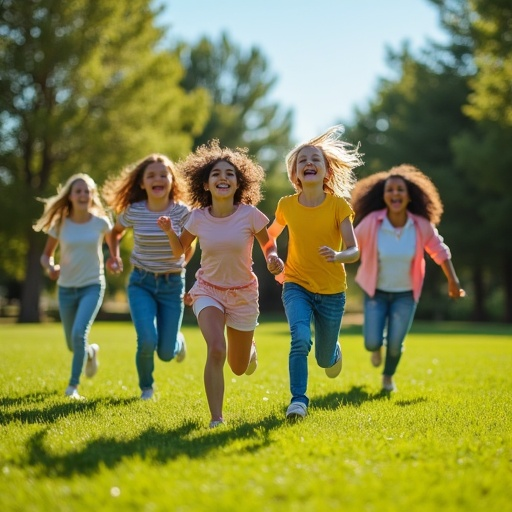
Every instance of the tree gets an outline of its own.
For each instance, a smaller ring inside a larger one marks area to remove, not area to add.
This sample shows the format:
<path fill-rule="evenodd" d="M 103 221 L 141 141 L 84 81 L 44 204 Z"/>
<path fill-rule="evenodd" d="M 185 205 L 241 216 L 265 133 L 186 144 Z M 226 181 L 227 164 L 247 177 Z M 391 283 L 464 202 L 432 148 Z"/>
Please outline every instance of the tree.
<path fill-rule="evenodd" d="M 478 61 L 493 62 L 480 54 L 482 47 L 489 48 L 489 34 L 505 42 L 499 52 L 504 63 L 510 54 L 510 8 L 502 9 L 504 3 L 500 0 L 469 2 L 465 0 L 430 0 L 439 7 L 442 23 L 450 36 L 450 42 L 444 46 L 432 44 L 418 57 L 412 57 L 406 46 L 401 53 L 390 53 L 390 64 L 395 68 L 397 79 L 381 81 L 376 97 L 366 112 L 358 112 L 356 125 L 351 133 L 352 138 L 362 141 L 368 172 L 382 170 L 402 162 L 412 163 L 430 175 L 440 190 L 445 207 L 441 228 L 452 249 L 458 271 L 462 268 L 469 281 L 473 307 L 472 319 L 485 320 L 493 312 L 485 306 L 490 300 L 503 302 L 501 295 L 505 291 L 505 320 L 512 319 L 512 244 L 506 235 L 508 219 L 512 216 L 512 203 L 510 199 L 511 173 L 510 127 L 502 122 L 508 116 L 502 115 L 499 129 L 495 101 L 505 110 L 506 99 L 489 101 L 476 98 L 477 83 L 488 83 L 494 80 L 480 76 L 486 70 L 477 68 Z M 436 290 L 439 273 L 430 272 L 426 284 L 426 300 L 422 301 L 421 310 L 431 305 L 433 313 L 443 314 L 446 304 Z M 489 17 L 495 18 L 495 28 L 490 30 Z M 510 80 L 499 90 L 510 91 Z M 478 34 L 481 26 L 486 28 L 484 36 Z M 489 73 L 497 72 L 495 66 L 490 66 Z M 504 25 L 508 25 L 508 32 L 501 31 Z"/>
<path fill-rule="evenodd" d="M 512 187 L 512 149 L 510 145 L 512 138 L 512 6 L 509 1 L 497 0 L 474 1 L 471 29 L 475 43 L 474 60 L 476 71 L 469 81 L 471 89 L 463 110 L 467 115 L 478 123 L 476 131 L 461 133 L 454 141 L 454 149 L 459 165 L 466 169 L 468 180 L 480 190 L 481 199 L 477 203 L 485 228 L 485 247 L 492 249 L 484 254 L 491 265 L 488 278 L 493 288 L 504 289 L 505 320 L 512 323 L 512 241 L 508 235 L 512 213 L 512 202 L 510 194 Z"/>
<path fill-rule="evenodd" d="M 106 175 L 152 151 L 163 152 L 174 158 L 189 150 L 194 136 L 201 131 L 206 120 L 209 99 L 204 91 L 192 91 L 187 94 L 180 86 L 182 70 L 179 60 L 168 53 L 157 49 L 164 33 L 154 25 L 155 14 L 148 0 L 133 0 L 129 2 L 90 2 L 86 0 L 59 2 L 52 0 L 3 0 L 0 9 L 0 108 L 1 205 L 9 207 L 8 217 L 13 219 L 12 226 L 0 235 L 0 247 L 15 237 L 16 254 L 25 258 L 25 268 L 16 267 L 17 275 L 24 278 L 21 299 L 20 322 L 39 321 L 39 300 L 41 288 L 41 270 L 39 265 L 42 237 L 31 230 L 31 223 L 41 214 L 41 206 L 34 198 L 48 195 L 68 175 L 77 172 L 87 172 L 100 183 Z M 3 272 L 11 271 L 4 265 Z"/>
<path fill-rule="evenodd" d="M 256 157 L 270 174 L 282 165 L 284 153 L 290 149 L 291 112 L 281 112 L 278 105 L 270 101 L 268 97 L 276 81 L 276 77 L 271 74 L 265 58 L 257 48 L 252 48 L 246 52 L 230 41 L 224 33 L 216 43 L 203 37 L 194 47 L 181 43 L 177 49 L 186 72 L 181 83 L 188 92 L 204 87 L 209 93 L 213 101 L 209 119 L 203 132 L 193 140 L 195 145 L 202 144 L 213 138 L 218 138 L 223 145 L 231 147 L 248 147 L 252 155 Z"/>

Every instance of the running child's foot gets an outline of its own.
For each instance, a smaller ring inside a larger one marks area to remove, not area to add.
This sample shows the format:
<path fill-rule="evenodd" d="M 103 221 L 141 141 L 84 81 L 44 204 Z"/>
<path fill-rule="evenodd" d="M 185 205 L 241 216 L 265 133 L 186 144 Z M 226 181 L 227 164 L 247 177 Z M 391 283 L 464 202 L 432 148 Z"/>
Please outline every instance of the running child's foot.
<path fill-rule="evenodd" d="M 338 343 L 338 351 L 339 357 L 337 361 L 336 361 L 334 365 L 328 368 L 325 368 L 325 372 L 328 378 L 336 378 L 340 373 L 342 369 L 342 360 L 341 349 Z"/>
<path fill-rule="evenodd" d="M 154 394 L 154 390 L 151 388 L 146 388 L 142 390 L 141 396 L 141 400 L 150 400 L 152 399 Z"/>
<path fill-rule="evenodd" d="M 249 364 L 245 372 L 245 375 L 251 375 L 256 371 L 258 364 L 256 346 L 254 340 L 251 349 L 251 355 L 250 359 Z"/>
<path fill-rule="evenodd" d="M 397 391 L 397 387 L 393 381 L 392 377 L 384 375 L 383 374 L 382 383 L 382 390 L 386 392 L 393 392 Z"/>
<path fill-rule="evenodd" d="M 211 429 L 224 425 L 224 421 L 222 417 L 219 418 L 214 420 L 213 419 L 210 421 L 209 428 Z"/>
<path fill-rule="evenodd" d="M 66 388 L 65 393 L 66 396 L 74 400 L 85 400 L 85 397 L 84 397 L 79 394 L 76 386 L 71 386 L 71 385 Z"/>
<path fill-rule="evenodd" d="M 382 363 L 382 347 L 381 347 L 377 350 L 372 352 L 371 355 L 371 362 L 374 367 L 379 367 Z"/>
<path fill-rule="evenodd" d="M 185 359 L 187 350 L 185 338 L 182 332 L 178 332 L 178 338 L 181 342 L 181 347 L 175 358 L 177 363 L 181 363 Z"/>
<path fill-rule="evenodd" d="M 91 378 L 97 373 L 99 365 L 98 354 L 100 347 L 96 344 L 90 344 L 89 347 L 89 355 L 86 363 L 85 372 L 86 377 Z"/>

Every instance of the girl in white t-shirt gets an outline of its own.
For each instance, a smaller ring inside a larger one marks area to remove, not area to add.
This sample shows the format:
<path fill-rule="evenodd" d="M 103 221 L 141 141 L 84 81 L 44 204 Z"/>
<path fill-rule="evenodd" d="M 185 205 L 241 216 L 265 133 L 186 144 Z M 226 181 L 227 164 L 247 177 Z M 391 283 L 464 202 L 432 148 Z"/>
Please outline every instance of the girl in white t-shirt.
<path fill-rule="evenodd" d="M 92 378 L 98 370 L 98 344 L 88 344 L 88 335 L 93 322 L 102 303 L 105 289 L 105 283 L 102 244 L 105 235 L 111 231 L 112 225 L 101 203 L 95 182 L 87 174 L 75 174 L 69 178 L 56 195 L 44 201 L 45 205 L 44 213 L 34 226 L 35 231 L 44 231 L 49 235 L 40 260 L 49 277 L 58 283 L 59 310 L 68 348 L 73 352 L 71 375 L 65 395 L 73 399 L 83 399 L 77 389 L 82 371 L 85 365 L 85 375 Z M 60 265 L 54 262 L 54 253 L 60 244 Z"/>
<path fill-rule="evenodd" d="M 152 399 L 154 391 L 154 357 L 155 351 L 160 360 L 167 362 L 173 359 L 182 363 L 186 354 L 185 338 L 180 330 L 184 311 L 185 277 L 185 266 L 194 253 L 193 245 L 185 255 L 173 253 L 170 249 L 167 237 L 158 227 L 157 220 L 161 215 L 169 215 L 179 231 L 189 214 L 189 207 L 184 203 L 186 195 L 185 187 L 173 162 L 162 154 L 151 154 L 135 164 L 125 168 L 117 178 L 113 178 L 105 184 L 103 191 L 108 203 L 118 216 L 110 237 L 113 257 L 107 261 L 107 267 L 114 272 L 122 272 L 123 265 L 119 250 L 120 239 L 127 229 L 133 229 L 133 247 L 130 258 L 133 268 L 130 274 L 127 290 L 130 311 L 137 335 L 136 365 L 142 401 Z"/>
<path fill-rule="evenodd" d="M 189 293 L 190 301 L 207 345 L 207 355 L 204 374 L 205 389 L 211 415 L 210 428 L 223 424 L 224 375 L 223 368 L 227 357 L 229 366 L 236 375 L 251 374 L 257 369 L 256 347 L 253 339 L 259 313 L 258 300 L 258 280 L 252 269 L 252 252 L 254 237 L 258 241 L 266 258 L 268 270 L 276 275 L 283 271 L 283 262 L 278 258 L 276 246 L 269 239 L 266 226 L 270 220 L 255 206 L 261 198 L 261 184 L 264 178 L 264 170 L 248 157 L 247 150 L 222 148 L 216 139 L 200 147 L 179 165 L 188 183 L 193 210 L 182 231 L 167 215 L 158 218 L 158 224 L 167 235 L 174 254 L 184 254 L 197 238 L 201 248 L 201 263 L 196 275 L 196 281 Z"/>

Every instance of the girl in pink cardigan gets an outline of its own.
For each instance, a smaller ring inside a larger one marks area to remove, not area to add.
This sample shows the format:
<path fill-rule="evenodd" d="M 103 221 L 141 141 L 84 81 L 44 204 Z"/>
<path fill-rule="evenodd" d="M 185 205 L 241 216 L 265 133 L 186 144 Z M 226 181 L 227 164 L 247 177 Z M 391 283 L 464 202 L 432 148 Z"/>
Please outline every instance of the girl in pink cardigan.
<path fill-rule="evenodd" d="M 452 264 L 450 251 L 435 227 L 439 223 L 443 208 L 437 189 L 427 176 L 411 165 L 400 165 L 387 171 L 368 176 L 357 183 L 352 194 L 352 206 L 356 214 L 355 231 L 361 255 L 361 262 L 356 275 L 356 281 L 364 292 L 364 322 L 363 329 L 365 348 L 371 352 L 371 362 L 376 368 L 382 364 L 382 346 L 386 346 L 382 385 L 383 391 L 397 391 L 393 378 L 402 354 L 405 338 L 411 327 L 425 276 L 425 251 L 442 269 L 448 280 L 449 296 L 455 299 L 465 296 Z"/>

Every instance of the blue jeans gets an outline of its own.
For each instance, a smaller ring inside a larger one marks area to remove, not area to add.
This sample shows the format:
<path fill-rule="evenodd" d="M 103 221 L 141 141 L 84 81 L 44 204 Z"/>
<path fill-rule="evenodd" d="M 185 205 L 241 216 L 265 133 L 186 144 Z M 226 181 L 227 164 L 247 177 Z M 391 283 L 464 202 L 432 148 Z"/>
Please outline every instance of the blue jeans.
<path fill-rule="evenodd" d="M 83 287 L 58 287 L 58 291 L 59 311 L 65 334 L 66 342 L 69 350 L 73 352 L 71 375 L 68 385 L 75 386 L 79 384 L 80 376 L 87 358 L 88 336 L 92 325 L 102 303 L 105 289 L 104 285 L 94 284 Z"/>
<path fill-rule="evenodd" d="M 364 323 L 363 328 L 365 348 L 369 351 L 375 351 L 386 345 L 386 351 L 383 375 L 394 376 L 404 348 L 404 340 L 411 327 L 416 309 L 417 304 L 414 300 L 412 291 L 402 292 L 386 292 L 377 290 L 374 296 L 370 298 L 366 293 L 364 299 Z"/>
<path fill-rule="evenodd" d="M 334 294 L 318 294 L 310 292 L 296 283 L 283 283 L 282 299 L 291 334 L 291 346 L 289 358 L 290 389 L 292 397 L 291 402 L 302 402 L 307 406 L 310 399 L 306 396 L 308 377 L 308 363 L 307 358 L 313 344 L 312 337 L 312 320 L 314 325 L 315 347 L 315 357 L 319 367 L 326 368 L 333 366 L 341 356 L 341 350 L 338 341 L 346 299 L 345 292 Z"/>
<path fill-rule="evenodd" d="M 154 274 L 134 267 L 130 276 L 127 290 L 130 309 L 137 336 L 136 365 L 141 389 L 151 388 L 153 384 L 154 358 L 155 350 L 159 358 L 164 361 L 171 361 L 181 349 L 182 342 L 178 337 L 182 322 L 184 309 L 185 276 L 180 274 Z"/>

